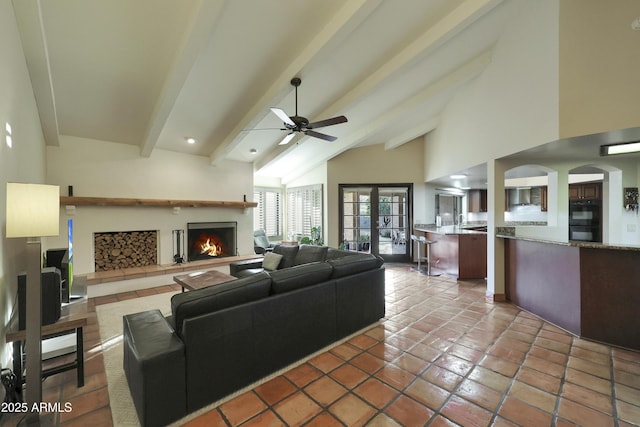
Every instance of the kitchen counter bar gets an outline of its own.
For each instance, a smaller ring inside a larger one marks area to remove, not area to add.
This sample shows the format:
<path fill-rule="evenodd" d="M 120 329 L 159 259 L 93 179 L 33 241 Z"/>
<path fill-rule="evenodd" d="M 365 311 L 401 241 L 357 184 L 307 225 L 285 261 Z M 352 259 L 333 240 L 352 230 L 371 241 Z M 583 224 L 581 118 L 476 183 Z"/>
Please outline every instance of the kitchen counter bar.
<path fill-rule="evenodd" d="M 513 303 L 578 336 L 640 351 L 640 332 L 637 313 L 640 306 L 640 246 L 613 245 L 585 242 L 555 242 L 501 235 L 505 243 L 505 285 L 506 297 Z"/>
<path fill-rule="evenodd" d="M 486 232 L 466 229 L 455 226 L 446 226 L 440 227 L 424 225 L 414 226 L 414 233 L 418 235 L 424 235 L 428 240 L 436 242 L 431 247 L 432 270 L 446 273 L 461 280 L 472 279 L 485 279 L 487 274 L 487 247 Z"/>
<path fill-rule="evenodd" d="M 511 235 L 497 233 L 496 237 L 507 239 L 513 239 L 534 242 L 566 246 L 571 246 L 584 248 L 601 249 L 621 250 L 630 251 L 640 251 L 640 245 L 634 245 L 616 244 L 614 245 L 596 242 L 574 241 L 564 242 L 539 239 L 528 237 L 518 237 Z"/>
<path fill-rule="evenodd" d="M 471 228 L 475 226 L 467 226 L 468 228 L 457 226 L 442 226 L 438 227 L 434 225 L 419 225 L 414 227 L 414 231 L 428 232 L 436 234 L 449 235 L 456 235 L 479 234 L 486 234 L 486 231 L 479 231 Z"/>

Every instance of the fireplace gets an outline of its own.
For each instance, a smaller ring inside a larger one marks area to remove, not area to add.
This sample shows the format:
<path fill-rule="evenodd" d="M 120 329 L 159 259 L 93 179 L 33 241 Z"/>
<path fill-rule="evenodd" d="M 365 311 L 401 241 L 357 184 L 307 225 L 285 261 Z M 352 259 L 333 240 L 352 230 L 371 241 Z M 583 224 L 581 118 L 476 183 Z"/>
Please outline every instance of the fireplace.
<path fill-rule="evenodd" d="M 200 222 L 196 223 L 187 223 L 187 243 L 188 261 L 193 261 L 232 256 L 236 255 L 237 222 Z"/>

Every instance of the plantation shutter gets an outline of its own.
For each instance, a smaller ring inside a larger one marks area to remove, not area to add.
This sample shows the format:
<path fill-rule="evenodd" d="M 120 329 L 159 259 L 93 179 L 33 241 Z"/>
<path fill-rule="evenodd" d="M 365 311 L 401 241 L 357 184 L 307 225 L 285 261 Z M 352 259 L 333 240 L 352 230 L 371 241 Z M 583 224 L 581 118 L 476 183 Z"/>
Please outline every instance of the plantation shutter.
<path fill-rule="evenodd" d="M 255 188 L 254 191 L 254 200 L 259 204 L 254 211 L 254 229 L 264 229 L 268 237 L 281 240 L 282 236 L 281 216 L 282 206 L 282 198 L 280 189 Z"/>
<path fill-rule="evenodd" d="M 315 185 L 311 186 L 297 187 L 287 189 L 287 232 L 289 236 L 305 236 L 310 237 L 312 228 L 322 226 L 322 185 Z"/>

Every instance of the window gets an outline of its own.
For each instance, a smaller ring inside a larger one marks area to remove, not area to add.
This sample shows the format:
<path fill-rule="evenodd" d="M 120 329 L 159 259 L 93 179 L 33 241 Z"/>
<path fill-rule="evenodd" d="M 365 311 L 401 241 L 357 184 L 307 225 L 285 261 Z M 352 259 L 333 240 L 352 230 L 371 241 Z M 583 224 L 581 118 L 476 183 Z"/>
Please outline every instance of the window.
<path fill-rule="evenodd" d="M 288 237 L 306 236 L 311 238 L 311 231 L 313 227 L 322 227 L 322 213 L 323 209 L 322 202 L 322 185 L 309 186 L 290 188 L 287 189 L 287 231 Z"/>
<path fill-rule="evenodd" d="M 282 193 L 281 189 L 275 188 L 254 188 L 254 201 L 259 204 L 254 210 L 254 230 L 260 229 L 264 229 L 268 237 L 278 240 L 282 240 L 282 220 L 281 216 L 282 208 Z"/>

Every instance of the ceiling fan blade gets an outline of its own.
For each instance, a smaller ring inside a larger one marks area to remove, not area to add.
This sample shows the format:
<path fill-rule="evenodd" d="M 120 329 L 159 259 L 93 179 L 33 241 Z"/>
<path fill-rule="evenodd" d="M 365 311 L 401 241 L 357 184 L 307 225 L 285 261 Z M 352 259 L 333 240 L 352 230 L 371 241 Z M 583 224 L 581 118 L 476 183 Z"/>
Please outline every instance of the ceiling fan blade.
<path fill-rule="evenodd" d="M 334 141 L 338 138 L 337 137 L 313 131 L 314 130 L 307 130 L 303 132 L 308 136 L 309 136 L 321 139 L 328 141 Z"/>
<path fill-rule="evenodd" d="M 296 125 L 293 121 L 282 109 L 276 108 L 271 108 L 271 111 L 276 115 L 285 123 L 293 127 L 297 126 Z"/>
<path fill-rule="evenodd" d="M 285 145 L 289 143 L 295 136 L 295 133 L 291 132 L 292 133 L 287 134 L 278 145 Z"/>
<path fill-rule="evenodd" d="M 344 123 L 348 121 L 346 117 L 344 116 L 339 116 L 311 123 L 309 123 L 305 128 L 312 129 Z"/>

